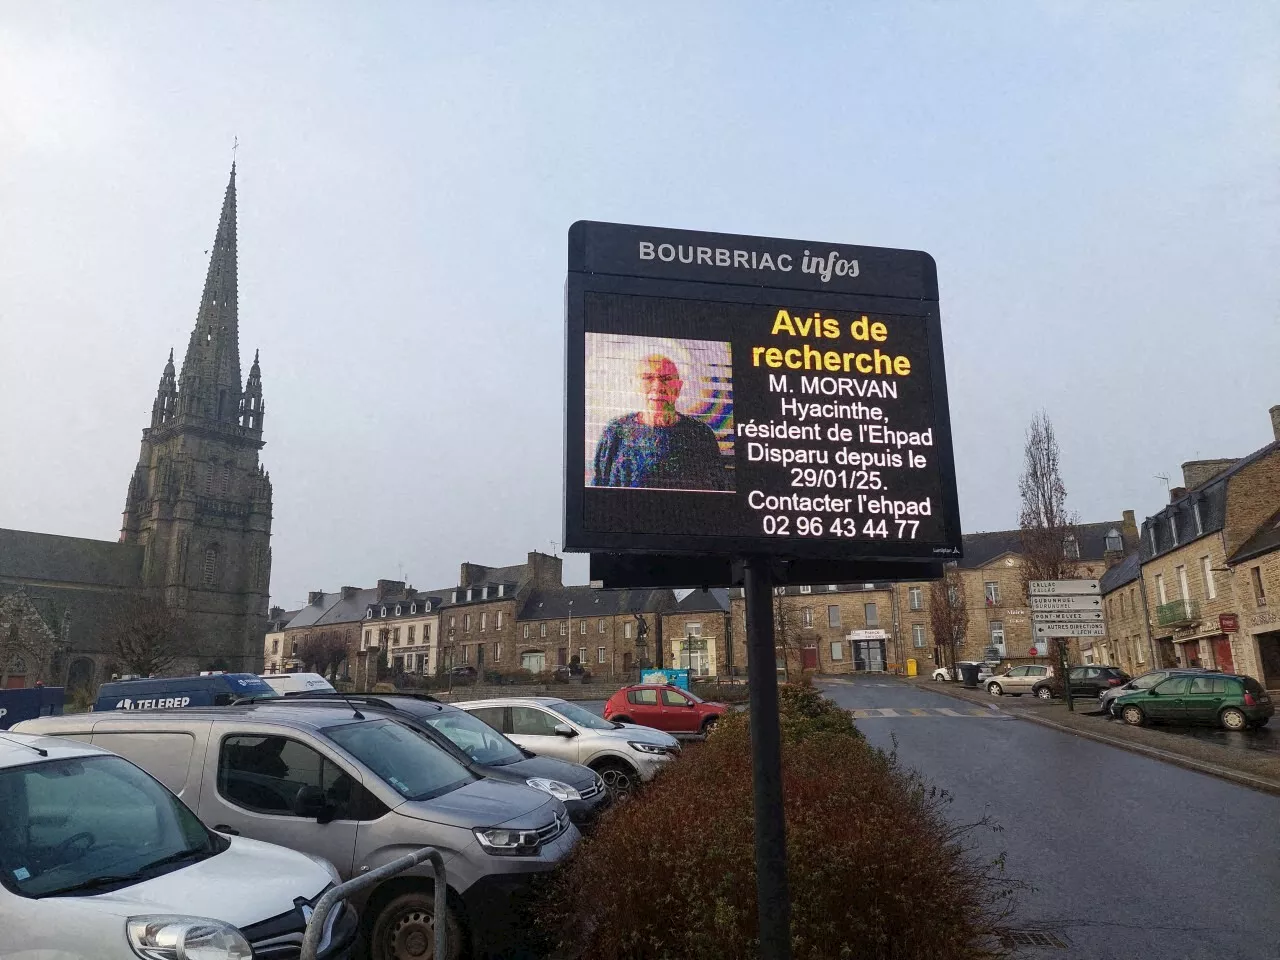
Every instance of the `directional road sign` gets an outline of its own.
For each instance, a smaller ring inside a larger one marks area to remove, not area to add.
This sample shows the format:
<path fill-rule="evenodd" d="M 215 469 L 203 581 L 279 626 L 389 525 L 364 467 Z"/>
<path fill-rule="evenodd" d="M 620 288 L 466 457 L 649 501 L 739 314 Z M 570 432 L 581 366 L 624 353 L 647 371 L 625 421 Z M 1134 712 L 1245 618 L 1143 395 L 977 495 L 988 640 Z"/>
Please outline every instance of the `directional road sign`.
<path fill-rule="evenodd" d="M 1101 610 L 1101 596 L 1031 596 L 1029 600 L 1030 608 L 1034 611 L 1062 611 L 1085 610 Z"/>
<path fill-rule="evenodd" d="M 1061 624 L 1035 623 L 1034 628 L 1034 636 L 1040 638 L 1102 637 L 1106 636 L 1105 625 L 1101 623 L 1065 623 Z"/>
<path fill-rule="evenodd" d="M 1032 614 L 1033 622 L 1040 623 L 1095 622 L 1103 622 L 1103 611 L 1099 610 L 1085 610 L 1038 612 Z"/>
<path fill-rule="evenodd" d="M 1099 580 L 1076 579 L 1068 580 L 1030 581 L 1028 586 L 1030 596 L 1085 595 L 1098 595 L 1100 591 Z"/>

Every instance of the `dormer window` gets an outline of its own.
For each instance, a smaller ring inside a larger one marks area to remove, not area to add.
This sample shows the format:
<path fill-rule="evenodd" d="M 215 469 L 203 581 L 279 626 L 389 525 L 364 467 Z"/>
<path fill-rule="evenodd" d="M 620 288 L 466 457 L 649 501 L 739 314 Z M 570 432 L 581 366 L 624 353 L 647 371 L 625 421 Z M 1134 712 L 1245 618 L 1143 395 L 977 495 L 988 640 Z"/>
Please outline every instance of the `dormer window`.
<path fill-rule="evenodd" d="M 1178 533 L 1176 515 L 1169 515 L 1169 526 L 1172 543 L 1176 546 L 1178 543 Z"/>
<path fill-rule="evenodd" d="M 497 588 L 497 595 L 500 597 L 504 596 L 505 592 L 505 584 L 499 584 Z"/>
<path fill-rule="evenodd" d="M 1063 541 L 1063 554 L 1065 559 L 1079 559 L 1080 555 L 1078 543 L 1074 536 L 1068 535 Z"/>
<path fill-rule="evenodd" d="M 1203 535 L 1204 529 L 1201 507 L 1201 502 L 1198 500 L 1193 503 L 1193 512 L 1197 536 Z"/>
<path fill-rule="evenodd" d="M 394 610 L 394 616 L 400 616 L 402 612 L 402 608 L 400 604 L 396 604 Z"/>
<path fill-rule="evenodd" d="M 454 589 L 451 593 L 451 602 L 457 603 L 458 597 L 458 591 Z"/>
<path fill-rule="evenodd" d="M 1120 532 L 1113 527 L 1107 534 L 1105 540 L 1105 550 L 1110 553 L 1123 552 L 1123 538 Z"/>
<path fill-rule="evenodd" d="M 432 605 L 431 601 L 427 601 L 424 605 L 424 611 L 429 613 L 432 609 Z"/>
<path fill-rule="evenodd" d="M 387 615 L 387 609 L 384 605 L 380 609 L 380 617 L 385 618 Z"/>
<path fill-rule="evenodd" d="M 481 593 L 481 599 L 487 600 L 488 598 L 489 589 L 488 586 L 483 586 Z"/>
<path fill-rule="evenodd" d="M 366 618 L 373 618 L 374 614 L 374 609 L 370 605 L 366 612 Z"/>
<path fill-rule="evenodd" d="M 410 614 L 412 615 L 417 613 L 417 607 L 416 603 L 412 603 L 410 609 Z"/>
<path fill-rule="evenodd" d="M 473 588 L 467 588 L 466 593 L 466 601 L 470 602 L 473 598 Z"/>
<path fill-rule="evenodd" d="M 1155 524 L 1153 523 L 1148 526 L 1150 544 L 1153 554 L 1158 551 Z"/>

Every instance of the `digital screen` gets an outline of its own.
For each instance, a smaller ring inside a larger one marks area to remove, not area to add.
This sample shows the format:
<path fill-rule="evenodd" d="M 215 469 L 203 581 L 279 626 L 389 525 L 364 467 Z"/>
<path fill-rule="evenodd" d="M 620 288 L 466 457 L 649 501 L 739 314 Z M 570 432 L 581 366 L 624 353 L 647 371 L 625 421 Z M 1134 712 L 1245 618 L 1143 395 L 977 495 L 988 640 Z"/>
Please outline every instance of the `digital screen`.
<path fill-rule="evenodd" d="M 842 557 L 929 558 L 958 555 L 959 532 L 944 385 L 938 383 L 941 347 L 935 304 L 904 303 L 899 298 L 808 296 L 777 288 L 718 298 L 712 284 L 686 284 L 680 296 L 657 295 L 654 281 L 591 283 L 588 279 L 571 299 L 566 487 L 566 547 L 570 549 Z"/>

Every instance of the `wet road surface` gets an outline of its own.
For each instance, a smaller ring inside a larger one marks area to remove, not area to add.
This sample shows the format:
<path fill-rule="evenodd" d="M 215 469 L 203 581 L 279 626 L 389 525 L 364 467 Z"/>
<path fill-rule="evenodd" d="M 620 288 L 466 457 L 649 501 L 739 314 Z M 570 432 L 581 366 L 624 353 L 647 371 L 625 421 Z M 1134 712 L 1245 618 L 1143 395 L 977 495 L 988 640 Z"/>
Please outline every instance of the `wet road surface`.
<path fill-rule="evenodd" d="M 892 750 L 895 738 L 900 759 L 955 796 L 949 814 L 957 821 L 972 821 L 990 813 L 1004 831 L 974 835 L 984 855 L 1006 855 L 1006 874 L 1035 888 L 1020 894 L 1013 927 L 1059 937 L 1066 947 L 1028 947 L 1028 958 L 1095 958 L 1099 960 L 1191 960 L 1229 958 L 1280 960 L 1280 798 L 1014 718 L 996 708 L 979 707 L 887 678 L 870 676 L 818 684 L 837 704 L 857 712 L 858 724 L 873 744 Z"/>

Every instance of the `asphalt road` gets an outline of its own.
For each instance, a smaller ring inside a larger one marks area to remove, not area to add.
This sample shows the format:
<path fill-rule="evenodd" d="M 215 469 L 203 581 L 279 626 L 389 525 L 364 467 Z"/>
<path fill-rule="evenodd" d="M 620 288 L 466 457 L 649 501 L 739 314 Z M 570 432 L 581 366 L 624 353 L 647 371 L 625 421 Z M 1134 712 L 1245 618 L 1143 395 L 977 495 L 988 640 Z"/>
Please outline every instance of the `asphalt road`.
<path fill-rule="evenodd" d="M 1012 926 L 1058 937 L 1066 947 L 1028 947 L 1025 957 L 1103 960 L 1280 959 L 1280 798 L 1010 717 L 997 709 L 983 708 L 883 677 L 859 677 L 819 684 L 836 703 L 853 711 L 870 742 L 889 750 L 896 746 L 900 759 L 955 796 L 950 811 L 956 821 L 973 821 L 989 813 L 1004 830 L 974 836 L 983 854 L 1006 856 L 1006 874 L 1033 887 L 1020 895 Z"/>

